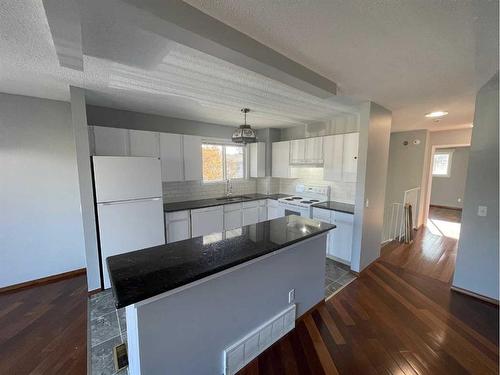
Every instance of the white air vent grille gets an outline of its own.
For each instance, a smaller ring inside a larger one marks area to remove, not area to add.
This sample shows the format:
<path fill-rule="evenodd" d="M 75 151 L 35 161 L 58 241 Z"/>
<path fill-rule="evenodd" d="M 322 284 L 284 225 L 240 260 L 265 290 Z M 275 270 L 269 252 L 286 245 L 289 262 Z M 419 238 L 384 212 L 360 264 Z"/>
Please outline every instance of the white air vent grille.
<path fill-rule="evenodd" d="M 295 304 L 289 307 L 260 326 L 232 345 L 224 351 L 224 361 L 225 375 L 233 375 L 241 369 L 255 358 L 272 344 L 277 341 L 295 327 L 296 308 Z"/>

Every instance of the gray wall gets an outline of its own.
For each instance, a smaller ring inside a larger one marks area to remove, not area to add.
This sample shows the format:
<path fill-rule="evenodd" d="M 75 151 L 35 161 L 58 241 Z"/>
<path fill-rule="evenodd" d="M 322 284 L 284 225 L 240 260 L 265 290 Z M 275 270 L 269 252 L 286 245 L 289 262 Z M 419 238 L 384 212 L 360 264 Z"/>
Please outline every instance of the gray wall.
<path fill-rule="evenodd" d="M 479 91 L 476 100 L 474 123 L 467 176 L 462 217 L 462 222 L 453 286 L 499 300 L 499 94 L 498 73 Z M 487 217 L 477 216 L 478 205 L 488 206 Z"/>
<path fill-rule="evenodd" d="M 281 128 L 281 141 L 299 139 L 329 135 L 350 133 L 359 131 L 359 118 L 358 114 L 341 114 L 330 119 L 309 124 L 286 128 Z"/>
<path fill-rule="evenodd" d="M 430 204 L 435 205 L 459 208 L 463 208 L 463 202 L 468 163 L 469 153 L 469 147 L 453 148 L 453 150 L 450 173 L 450 177 L 433 176 L 432 181 L 431 197 Z"/>
<path fill-rule="evenodd" d="M 76 161 L 71 112 L 69 103 L 14 95 L 0 94 L 0 163 L 2 170 L 0 189 L 0 288 L 85 267 L 85 254 Z"/>
<path fill-rule="evenodd" d="M 385 198 L 384 229 L 384 240 L 388 238 L 391 224 L 392 203 L 403 203 L 404 191 L 417 187 L 422 187 L 424 175 L 424 162 L 426 154 L 426 147 L 429 135 L 427 130 L 416 130 L 418 131 L 399 132 L 391 133 L 390 140 L 387 177 Z M 419 144 L 413 144 L 413 140 L 420 140 Z M 408 146 L 402 143 L 408 141 Z M 424 189 L 420 189 L 422 194 Z"/>
<path fill-rule="evenodd" d="M 388 162 L 390 133 L 392 118 L 392 112 L 373 102 L 367 102 L 360 105 L 360 128 L 359 149 L 354 221 L 353 246 L 351 264 L 351 268 L 358 273 L 379 257 L 384 218 L 385 196 Z"/>
<path fill-rule="evenodd" d="M 230 139 L 235 127 L 233 127 L 169 117 L 129 111 L 91 105 L 87 105 L 87 120 L 89 125 L 100 126 L 104 126 L 120 128 L 166 132 L 181 134 L 196 135 L 215 138 Z"/>
<path fill-rule="evenodd" d="M 223 374 L 223 350 L 231 345 L 288 307 L 288 292 L 295 288 L 295 300 L 298 317 L 319 302 L 324 299 L 324 282 L 326 235 L 320 235 L 307 242 L 294 245 L 277 254 L 229 273 L 177 293 L 138 307 L 137 311 L 141 373 L 149 375 L 160 374 Z M 129 347 L 134 347 L 133 328 L 130 324 L 127 328 Z M 133 367 L 134 360 L 129 352 L 129 358 Z M 258 242 L 259 233 L 255 235 Z"/>
<path fill-rule="evenodd" d="M 90 161 L 89 138 L 89 129 L 87 123 L 86 112 L 85 91 L 81 88 L 70 86 L 72 122 L 76 151 L 76 156 L 79 184 L 80 202 L 85 244 L 85 251 L 87 270 L 87 286 L 89 291 L 95 290 L 101 287 L 100 268 L 98 250 L 97 232 L 94 201 L 92 181 Z"/>

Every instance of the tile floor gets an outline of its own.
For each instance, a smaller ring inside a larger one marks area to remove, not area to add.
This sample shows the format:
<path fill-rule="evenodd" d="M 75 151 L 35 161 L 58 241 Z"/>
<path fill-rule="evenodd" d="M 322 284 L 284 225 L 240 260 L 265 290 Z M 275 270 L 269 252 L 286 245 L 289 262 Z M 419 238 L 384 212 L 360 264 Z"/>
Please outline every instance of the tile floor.
<path fill-rule="evenodd" d="M 328 258 L 326 259 L 325 280 L 325 296 L 327 298 L 336 293 L 356 278 L 356 276 L 350 271 L 350 267 L 341 263 L 332 260 Z"/>
<path fill-rule="evenodd" d="M 115 371 L 113 359 L 113 347 L 121 343 L 126 342 L 126 330 L 125 309 L 116 310 L 112 295 L 111 290 L 108 290 L 92 295 L 89 300 L 89 323 L 90 337 L 91 375 L 127 375 L 129 370 L 125 369 L 118 372 Z M 325 297 L 329 297 L 337 292 L 357 277 L 350 272 L 350 267 L 327 258 L 326 262 L 325 279 Z"/>
<path fill-rule="evenodd" d="M 115 308 L 111 290 L 107 290 L 91 296 L 89 300 L 89 314 L 90 324 L 88 325 L 90 332 L 91 375 L 127 375 L 129 370 L 125 369 L 118 372 L 115 371 L 113 357 L 113 347 L 126 341 L 126 329 L 125 310 Z"/>

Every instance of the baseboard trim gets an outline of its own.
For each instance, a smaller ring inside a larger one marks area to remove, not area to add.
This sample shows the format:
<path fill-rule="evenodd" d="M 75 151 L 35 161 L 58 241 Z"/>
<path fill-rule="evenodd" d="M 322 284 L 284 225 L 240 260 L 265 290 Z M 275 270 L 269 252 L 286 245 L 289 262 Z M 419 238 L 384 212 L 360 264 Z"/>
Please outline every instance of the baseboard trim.
<path fill-rule="evenodd" d="M 0 294 L 8 293 L 32 287 L 51 283 L 70 278 L 86 274 L 86 269 L 84 268 L 79 269 L 62 273 L 46 277 L 25 282 L 8 286 L 6 287 L 0 288 Z"/>
<path fill-rule="evenodd" d="M 451 290 L 452 290 L 456 292 L 470 296 L 481 300 L 498 306 L 499 305 L 499 301 L 493 298 L 488 297 L 471 291 L 454 286 L 451 286 Z"/>
<path fill-rule="evenodd" d="M 441 208 L 445 209 L 449 209 L 453 210 L 462 211 L 462 208 L 456 207 L 447 206 L 441 205 L 436 205 L 430 204 L 429 207 Z"/>

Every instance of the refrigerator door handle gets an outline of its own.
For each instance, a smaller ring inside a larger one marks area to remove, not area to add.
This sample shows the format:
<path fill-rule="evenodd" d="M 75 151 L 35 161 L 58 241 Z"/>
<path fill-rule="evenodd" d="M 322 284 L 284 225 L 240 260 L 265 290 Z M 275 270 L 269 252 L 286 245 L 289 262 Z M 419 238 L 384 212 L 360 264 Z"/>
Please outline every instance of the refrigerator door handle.
<path fill-rule="evenodd" d="M 125 204 L 137 202 L 146 201 L 157 201 L 161 199 L 162 198 L 156 197 L 154 198 L 148 198 L 134 199 L 118 201 L 104 202 L 98 203 L 98 205 L 107 206 L 112 205 Z"/>

